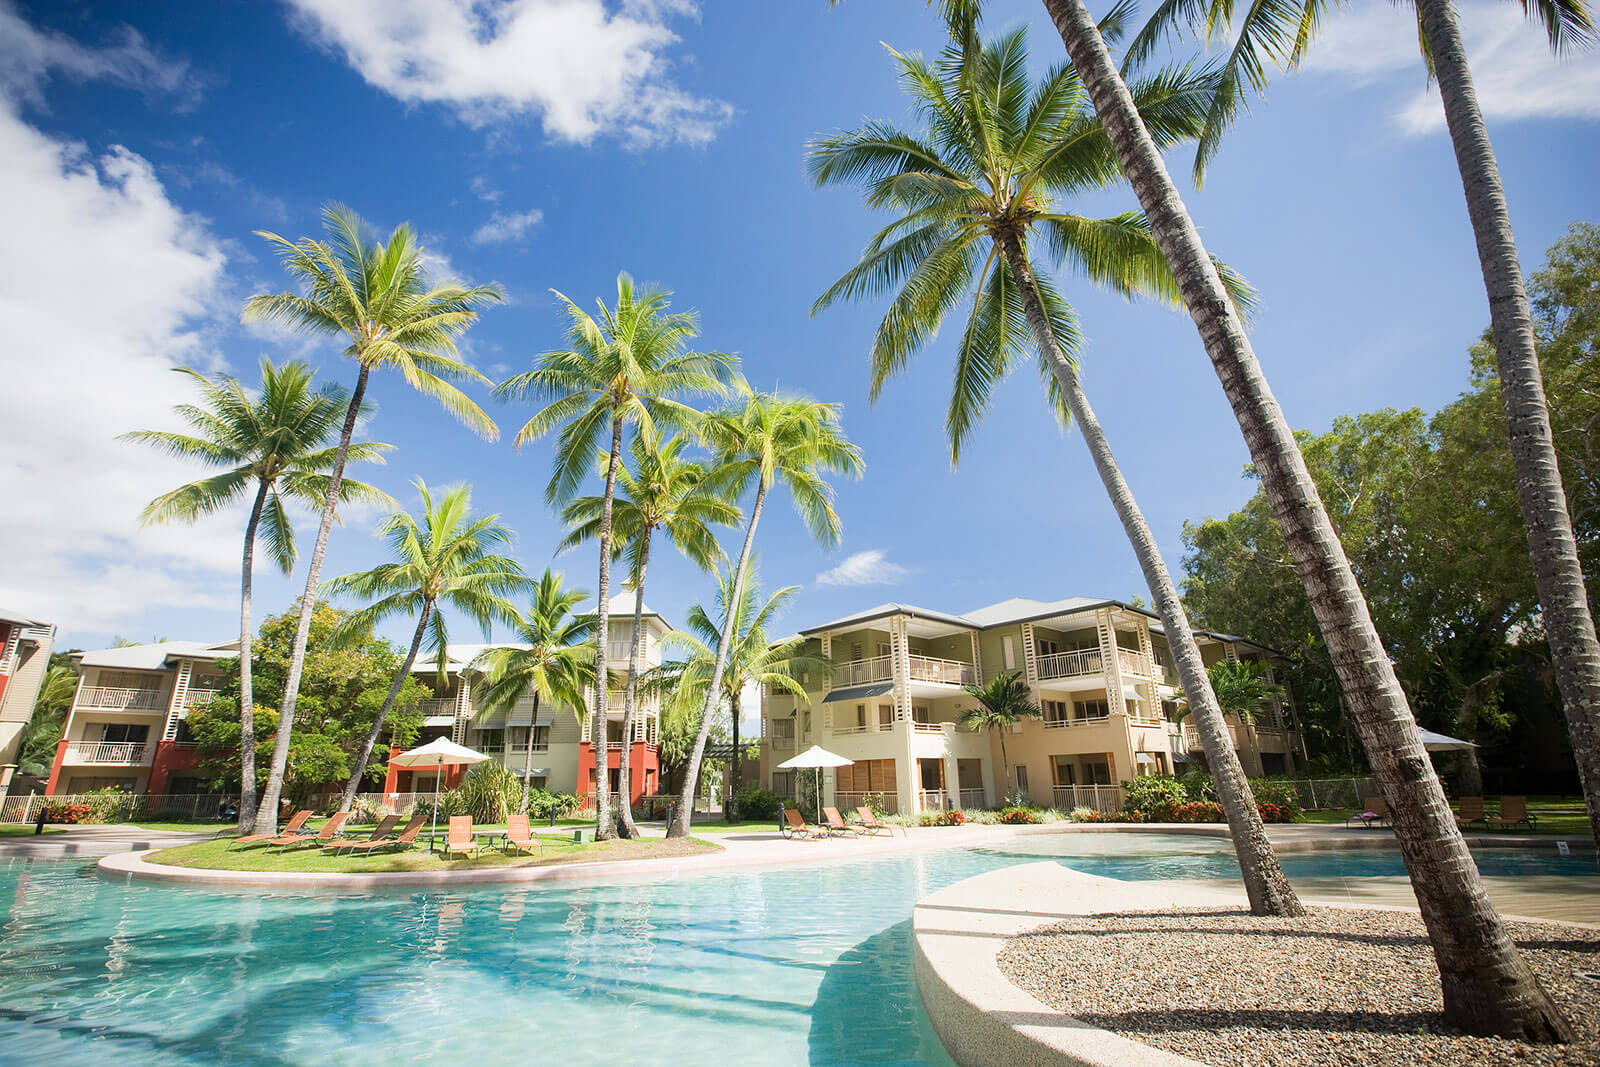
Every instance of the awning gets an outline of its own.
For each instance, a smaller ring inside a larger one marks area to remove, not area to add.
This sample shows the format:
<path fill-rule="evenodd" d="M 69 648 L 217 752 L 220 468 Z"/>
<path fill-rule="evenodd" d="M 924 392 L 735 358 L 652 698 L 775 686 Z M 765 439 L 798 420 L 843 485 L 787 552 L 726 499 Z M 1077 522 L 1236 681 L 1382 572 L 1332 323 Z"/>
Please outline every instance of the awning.
<path fill-rule="evenodd" d="M 1135 752 L 1135 762 L 1142 765 L 1154 765 L 1158 762 L 1151 753 L 1144 752 Z"/>
<path fill-rule="evenodd" d="M 839 702 L 860 700 L 885 695 L 891 692 L 893 688 L 893 683 L 885 682 L 833 690 L 824 698 L 823 702 Z"/>
<path fill-rule="evenodd" d="M 452 715 L 438 715 L 434 716 L 426 716 L 423 722 L 423 726 L 428 727 L 446 727 L 451 726 L 454 722 L 456 718 Z"/>
<path fill-rule="evenodd" d="M 513 708 L 510 712 L 494 712 L 481 715 L 472 722 L 472 727 L 479 730 L 498 729 L 509 727 L 523 727 L 532 725 L 549 726 L 553 723 L 552 713 L 543 707 L 535 720 L 531 706 Z"/>
<path fill-rule="evenodd" d="M 512 774 L 522 777 L 532 778 L 541 777 L 548 777 L 550 773 L 549 768 L 532 767 L 525 770 L 519 769 L 513 770 Z"/>

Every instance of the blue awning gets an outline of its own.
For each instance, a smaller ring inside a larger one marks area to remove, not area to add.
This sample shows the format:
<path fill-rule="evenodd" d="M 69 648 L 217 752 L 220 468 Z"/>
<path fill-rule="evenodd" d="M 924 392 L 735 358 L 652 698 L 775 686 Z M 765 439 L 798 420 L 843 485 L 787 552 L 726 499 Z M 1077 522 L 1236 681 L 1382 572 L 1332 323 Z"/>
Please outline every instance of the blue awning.
<path fill-rule="evenodd" d="M 885 695 L 891 692 L 894 684 L 887 682 L 867 685 L 833 690 L 824 698 L 823 702 L 838 702 L 858 700 Z"/>

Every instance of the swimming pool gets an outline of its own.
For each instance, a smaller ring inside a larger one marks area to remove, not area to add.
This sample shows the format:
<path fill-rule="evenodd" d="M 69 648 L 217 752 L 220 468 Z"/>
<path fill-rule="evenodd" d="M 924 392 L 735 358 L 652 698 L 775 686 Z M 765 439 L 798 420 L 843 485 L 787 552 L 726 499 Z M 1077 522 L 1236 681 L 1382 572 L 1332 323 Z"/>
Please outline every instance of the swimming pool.
<path fill-rule="evenodd" d="M 1236 877 L 1226 842 L 1173 836 L 1065 835 L 1015 839 L 1003 848 L 949 850 L 756 871 L 730 870 L 670 881 L 573 886 L 490 886 L 461 891 L 300 896 L 108 881 L 79 860 L 0 862 L 0 900 L 9 901 L 0 935 L 0 1053 L 9 1064 L 54 1063 L 102 1055 L 133 1063 L 343 1063 L 540 1061 L 601 1053 L 624 1063 L 683 1052 L 743 1063 L 949 1063 L 922 1011 L 910 967 L 910 913 L 914 900 L 967 876 L 1048 857 L 1110 877 Z M 1364 853 L 1285 855 L 1292 878 L 1300 861 L 1369 864 L 1382 857 Z M 1593 863 L 1574 859 L 1569 873 L 1593 873 Z"/>

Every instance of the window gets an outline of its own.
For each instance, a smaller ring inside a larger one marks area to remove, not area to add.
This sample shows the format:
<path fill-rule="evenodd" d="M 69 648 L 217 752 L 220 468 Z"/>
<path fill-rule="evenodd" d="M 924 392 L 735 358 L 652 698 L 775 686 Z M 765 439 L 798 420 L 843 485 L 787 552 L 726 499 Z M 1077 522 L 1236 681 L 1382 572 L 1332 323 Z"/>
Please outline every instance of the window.
<path fill-rule="evenodd" d="M 887 642 L 877 642 L 877 648 L 876 655 L 880 657 L 886 657 L 890 655 L 890 644 Z"/>
<path fill-rule="evenodd" d="M 1061 647 L 1058 641 L 1041 638 L 1038 641 L 1038 654 L 1042 656 L 1058 654 L 1061 650 Z"/>
<path fill-rule="evenodd" d="M 1177 717 L 1179 705 L 1176 701 L 1170 700 L 1162 700 L 1162 712 L 1164 717 L 1170 722 L 1175 722 L 1179 721 Z"/>
<path fill-rule="evenodd" d="M 867 716 L 867 706 L 864 704 L 859 704 L 855 706 L 856 726 L 863 729 L 868 725 Z"/>
<path fill-rule="evenodd" d="M 923 723 L 929 723 L 931 719 L 931 714 L 928 706 L 914 706 L 912 718 L 914 722 Z"/>
<path fill-rule="evenodd" d="M 802 736 L 807 736 L 811 733 L 812 715 L 811 710 L 806 710 L 801 713 L 802 717 L 801 730 Z"/>
<path fill-rule="evenodd" d="M 1107 700 L 1088 700 L 1076 702 L 1074 706 L 1074 716 L 1076 720 L 1082 721 L 1096 719 L 1101 719 L 1109 717 L 1109 706 Z"/>
<path fill-rule="evenodd" d="M 772 776 L 772 790 L 780 798 L 793 798 L 793 771 L 773 771 Z"/>
<path fill-rule="evenodd" d="M 1052 762 L 1053 783 L 1057 786 L 1072 786 L 1076 784 L 1076 769 L 1072 761 L 1072 757 L 1064 756 L 1054 756 Z"/>
<path fill-rule="evenodd" d="M 100 740 L 106 742 L 129 743 L 143 743 L 147 740 L 150 727 L 146 724 L 106 723 L 101 726 L 102 732 Z"/>
<path fill-rule="evenodd" d="M 883 704 L 878 706 L 878 722 L 881 730 L 893 725 L 893 706 L 890 704 Z"/>
<path fill-rule="evenodd" d="M 506 731 L 499 729 L 489 729 L 487 730 L 479 730 L 477 736 L 477 748 L 481 751 L 488 753 L 499 752 L 506 744 Z M 525 734 L 525 730 L 512 729 L 513 746 L 521 747 L 516 740 L 519 732 Z"/>
<path fill-rule="evenodd" d="M 1018 765 L 1015 769 L 1016 788 L 1019 793 L 1026 795 L 1029 790 L 1027 766 L 1022 765 Z"/>
<path fill-rule="evenodd" d="M 769 736 L 775 741 L 787 741 L 792 743 L 795 733 L 795 721 L 790 718 L 779 718 L 770 720 Z"/>
<path fill-rule="evenodd" d="M 657 744 L 657 738 L 658 722 L 656 716 L 649 716 L 646 720 L 646 743 L 653 746 Z M 790 734 L 792 738 L 792 720 L 790 726 Z"/>
<path fill-rule="evenodd" d="M 852 662 L 858 662 L 863 658 L 862 645 L 858 642 L 853 642 L 851 646 L 851 658 Z"/>
<path fill-rule="evenodd" d="M 1111 779 L 1108 761 L 1085 761 L 1083 767 L 1085 780 L 1085 784 L 1102 785 L 1111 785 Z"/>
<path fill-rule="evenodd" d="M 1044 721 L 1047 727 L 1063 726 L 1068 720 L 1068 707 L 1066 702 L 1054 700 L 1044 700 L 1042 704 Z"/>
<path fill-rule="evenodd" d="M 1015 650 L 1013 637 L 1005 634 L 1002 638 L 1002 648 L 1004 667 L 1008 670 L 1014 670 L 1016 665 L 1015 660 Z"/>

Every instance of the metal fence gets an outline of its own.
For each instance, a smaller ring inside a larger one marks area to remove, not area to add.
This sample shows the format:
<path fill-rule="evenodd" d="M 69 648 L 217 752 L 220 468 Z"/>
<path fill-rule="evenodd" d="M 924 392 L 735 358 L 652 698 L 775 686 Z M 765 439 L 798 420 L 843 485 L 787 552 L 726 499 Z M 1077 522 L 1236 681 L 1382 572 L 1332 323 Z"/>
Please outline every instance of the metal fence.
<path fill-rule="evenodd" d="M 86 805 L 92 809 L 92 821 L 104 823 L 136 822 L 146 820 L 205 822 L 215 820 L 221 825 L 220 810 L 225 803 L 236 807 L 238 798 L 213 794 L 93 794 L 45 796 L 41 794 L 5 797 L 0 802 L 0 824 L 24 824 L 36 821 L 45 805 L 57 810 L 71 805 Z"/>
<path fill-rule="evenodd" d="M 1053 806 L 1060 811 L 1069 812 L 1080 807 L 1106 813 L 1121 811 L 1125 795 L 1122 787 L 1107 785 L 1057 785 L 1052 788 Z"/>
<path fill-rule="evenodd" d="M 1296 790 L 1302 809 L 1313 810 L 1357 809 L 1369 797 L 1382 795 L 1377 780 L 1371 777 L 1370 778 L 1300 779 L 1285 782 Z"/>

